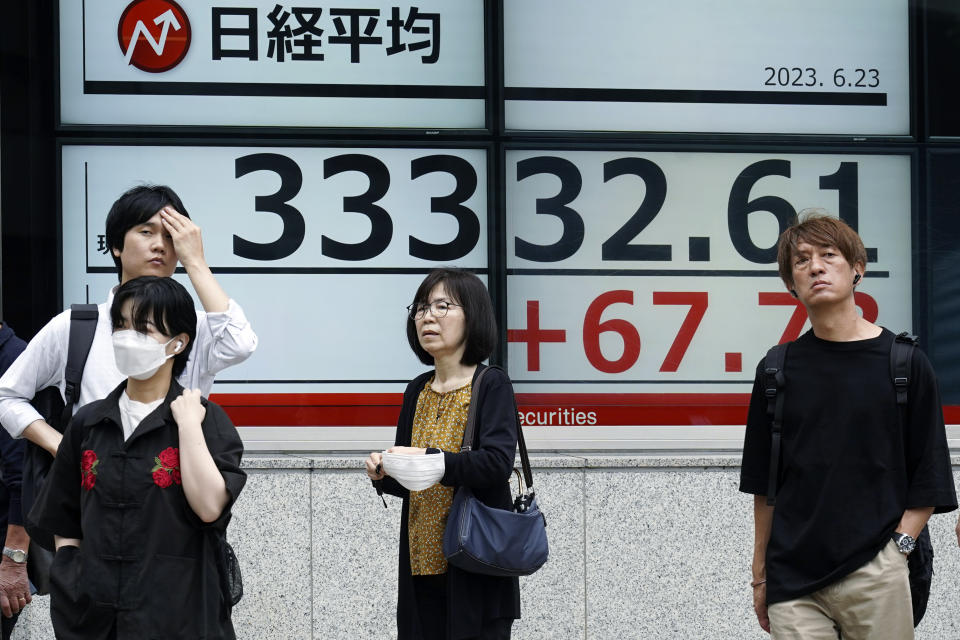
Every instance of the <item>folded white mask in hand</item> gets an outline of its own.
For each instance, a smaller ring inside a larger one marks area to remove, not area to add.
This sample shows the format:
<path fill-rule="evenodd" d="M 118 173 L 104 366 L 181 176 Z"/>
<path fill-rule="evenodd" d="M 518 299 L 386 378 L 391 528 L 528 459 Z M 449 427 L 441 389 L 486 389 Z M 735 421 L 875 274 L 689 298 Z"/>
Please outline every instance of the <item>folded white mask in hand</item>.
<path fill-rule="evenodd" d="M 444 457 L 442 453 L 428 454 L 407 454 L 391 453 L 384 451 L 382 455 L 382 467 L 385 473 L 393 478 L 405 488 L 411 491 L 421 491 L 437 483 L 443 476 L 445 469 Z"/>

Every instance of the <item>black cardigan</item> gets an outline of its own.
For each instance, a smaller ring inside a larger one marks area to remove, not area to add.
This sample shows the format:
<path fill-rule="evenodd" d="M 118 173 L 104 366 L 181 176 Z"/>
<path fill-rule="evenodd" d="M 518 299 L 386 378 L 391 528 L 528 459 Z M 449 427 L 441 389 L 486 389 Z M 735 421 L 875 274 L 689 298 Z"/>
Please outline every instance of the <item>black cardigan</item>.
<path fill-rule="evenodd" d="M 471 451 L 463 453 L 444 452 L 445 472 L 439 483 L 448 486 L 469 486 L 480 501 L 491 507 L 512 509 L 512 500 L 508 481 L 513 467 L 518 439 L 511 381 L 502 370 L 492 370 L 471 393 L 471 403 L 477 402 L 477 427 Z M 499 618 L 520 618 L 519 582 L 517 578 L 485 576 L 466 572 L 449 565 L 447 574 L 448 638 L 454 640 L 479 636 L 484 620 Z M 382 490 L 403 499 L 399 552 L 399 574 L 397 618 L 398 640 L 414 640 L 421 637 L 410 566 L 408 534 L 409 492 L 387 475 L 382 481 Z M 395 445 L 410 447 L 414 415 L 419 394 L 434 372 L 430 370 L 411 381 L 405 390 L 396 432 Z M 474 381 L 485 365 L 479 365 L 474 374 Z"/>

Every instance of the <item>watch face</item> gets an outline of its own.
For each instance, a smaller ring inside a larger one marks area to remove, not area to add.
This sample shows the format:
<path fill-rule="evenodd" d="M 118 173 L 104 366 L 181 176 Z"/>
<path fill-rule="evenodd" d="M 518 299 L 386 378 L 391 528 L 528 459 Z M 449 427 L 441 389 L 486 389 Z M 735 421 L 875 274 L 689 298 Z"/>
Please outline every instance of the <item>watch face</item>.
<path fill-rule="evenodd" d="M 899 549 L 902 553 L 909 553 L 913 551 L 916 545 L 916 541 L 910 536 L 905 534 L 901 534 L 898 538 L 896 542 Z"/>
<path fill-rule="evenodd" d="M 22 550 L 16 549 L 18 550 L 5 550 L 5 554 L 13 560 L 18 563 L 22 563 L 26 560 L 27 554 Z"/>

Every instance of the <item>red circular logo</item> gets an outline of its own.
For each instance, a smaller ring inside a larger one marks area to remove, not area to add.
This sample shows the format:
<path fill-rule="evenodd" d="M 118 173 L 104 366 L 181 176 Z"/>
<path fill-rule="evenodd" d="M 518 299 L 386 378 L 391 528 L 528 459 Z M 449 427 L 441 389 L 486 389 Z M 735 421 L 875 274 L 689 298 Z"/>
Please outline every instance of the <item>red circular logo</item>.
<path fill-rule="evenodd" d="M 183 9 L 174 0 L 135 0 L 126 7 L 120 18 L 118 25 L 118 42 L 127 63 L 143 71 L 154 73 L 164 72 L 176 66 L 185 56 L 189 48 L 191 40 L 191 30 L 189 21 Z"/>

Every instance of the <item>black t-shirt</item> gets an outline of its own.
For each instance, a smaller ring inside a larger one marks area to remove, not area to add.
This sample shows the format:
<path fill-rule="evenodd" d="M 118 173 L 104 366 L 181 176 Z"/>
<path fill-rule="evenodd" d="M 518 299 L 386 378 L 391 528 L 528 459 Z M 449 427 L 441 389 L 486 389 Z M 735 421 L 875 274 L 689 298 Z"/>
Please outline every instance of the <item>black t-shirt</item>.
<path fill-rule="evenodd" d="M 785 402 L 783 411 L 781 477 L 766 560 L 767 602 L 771 604 L 807 595 L 842 578 L 872 559 L 889 540 L 906 508 L 934 506 L 939 513 L 955 509 L 957 504 L 937 382 L 928 358 L 918 349 L 913 350 L 905 421 L 901 424 L 890 367 L 890 350 L 895 335 L 886 329 L 876 338 L 850 342 L 825 342 L 809 331 L 788 346 L 785 367 Z M 771 438 L 761 359 L 758 367 L 746 426 L 740 490 L 757 495 L 767 494 Z"/>

